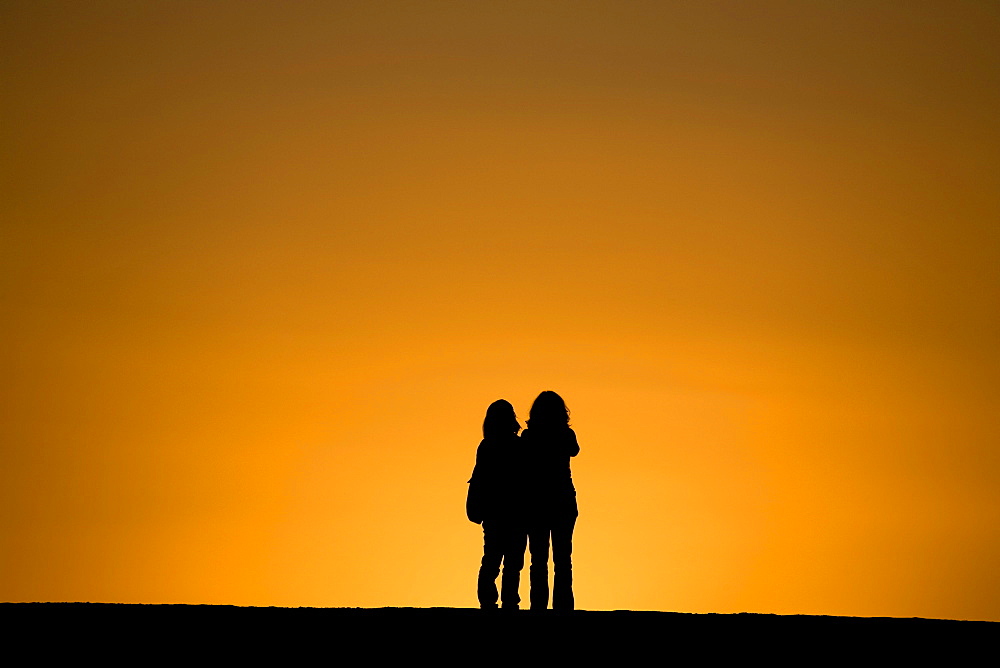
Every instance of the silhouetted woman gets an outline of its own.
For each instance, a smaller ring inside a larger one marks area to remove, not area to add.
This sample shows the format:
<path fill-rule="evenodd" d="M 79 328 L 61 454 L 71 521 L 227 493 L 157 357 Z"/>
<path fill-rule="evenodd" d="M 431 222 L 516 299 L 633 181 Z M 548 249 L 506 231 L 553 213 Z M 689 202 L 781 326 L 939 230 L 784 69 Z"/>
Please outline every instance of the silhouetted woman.
<path fill-rule="evenodd" d="M 551 540 L 553 568 L 553 608 L 557 610 L 571 610 L 575 607 L 572 586 L 572 536 L 578 513 L 575 490 L 571 475 L 570 458 L 577 455 L 580 449 L 574 432 L 569 426 L 569 412 L 562 398 L 553 391 L 545 391 L 538 396 L 531 407 L 527 427 L 522 434 L 521 443 L 524 451 L 528 533 L 530 557 L 530 606 L 532 610 L 545 610 L 549 599 L 548 576 L 549 545 Z"/>
<path fill-rule="evenodd" d="M 475 468 L 471 477 L 467 500 L 467 515 L 472 522 L 483 524 L 484 548 L 478 579 L 478 598 L 482 609 L 495 609 L 499 597 L 495 582 L 503 563 L 500 597 L 504 609 L 517 609 L 520 601 L 519 592 L 520 573 L 523 567 L 526 538 L 523 516 L 523 502 L 520 497 L 522 460 L 518 435 L 520 425 L 511 404 L 503 399 L 489 405 L 483 425 L 483 439 L 478 448 Z"/>

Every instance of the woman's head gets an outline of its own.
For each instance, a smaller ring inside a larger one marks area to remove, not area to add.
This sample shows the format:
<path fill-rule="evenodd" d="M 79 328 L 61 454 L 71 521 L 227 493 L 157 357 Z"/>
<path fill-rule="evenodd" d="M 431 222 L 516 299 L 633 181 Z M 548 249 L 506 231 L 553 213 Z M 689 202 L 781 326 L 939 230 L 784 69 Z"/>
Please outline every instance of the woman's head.
<path fill-rule="evenodd" d="M 528 426 L 538 428 L 556 428 L 569 426 L 569 410 L 561 397 L 553 391 L 543 391 L 535 400 L 532 405 L 529 414 Z"/>
<path fill-rule="evenodd" d="M 521 428 L 512 405 L 507 400 L 497 400 L 488 407 L 483 425 L 483 438 L 508 436 L 519 432 Z"/>

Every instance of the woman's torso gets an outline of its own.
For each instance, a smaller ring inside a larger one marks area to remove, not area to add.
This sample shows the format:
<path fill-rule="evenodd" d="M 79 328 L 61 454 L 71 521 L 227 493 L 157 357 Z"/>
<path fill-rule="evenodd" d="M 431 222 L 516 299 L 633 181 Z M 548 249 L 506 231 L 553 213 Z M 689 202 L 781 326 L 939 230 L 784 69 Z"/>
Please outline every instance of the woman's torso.
<path fill-rule="evenodd" d="M 512 434 L 508 437 L 489 437 L 482 440 L 477 451 L 477 459 L 472 482 L 478 486 L 483 504 L 484 518 L 489 519 L 504 519 L 519 514 L 520 499 L 519 494 L 523 485 L 520 482 L 522 463 L 520 440 L 517 435 Z"/>
<path fill-rule="evenodd" d="M 574 431 L 568 427 L 552 429 L 530 428 L 522 432 L 521 443 L 524 454 L 525 468 L 525 490 L 529 511 L 535 514 L 566 513 L 576 513 L 575 491 L 569 459 L 580 451 Z"/>

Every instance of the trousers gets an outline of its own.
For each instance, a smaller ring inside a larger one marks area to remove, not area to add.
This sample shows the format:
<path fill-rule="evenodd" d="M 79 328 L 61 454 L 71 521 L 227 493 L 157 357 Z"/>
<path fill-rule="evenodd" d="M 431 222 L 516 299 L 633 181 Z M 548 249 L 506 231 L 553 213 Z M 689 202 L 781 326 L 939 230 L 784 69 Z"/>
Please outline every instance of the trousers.
<path fill-rule="evenodd" d="M 577 517 L 576 513 L 544 522 L 528 525 L 528 541 L 530 556 L 530 568 L 529 572 L 530 592 L 529 598 L 531 610 L 544 610 L 548 608 L 549 598 L 548 567 L 550 540 L 552 548 L 553 573 L 552 606 L 554 610 L 573 610 L 575 605 L 572 584 L 572 537 Z"/>
<path fill-rule="evenodd" d="M 484 549 L 478 579 L 477 593 L 481 608 L 495 608 L 499 597 L 503 608 L 514 609 L 518 608 L 520 601 L 519 590 L 520 574 L 524 564 L 524 556 L 527 539 L 526 531 L 520 526 L 512 522 L 501 520 L 484 520 L 482 524 L 484 533 Z M 501 571 L 501 563 L 503 570 L 499 595 L 496 586 L 496 580 Z"/>

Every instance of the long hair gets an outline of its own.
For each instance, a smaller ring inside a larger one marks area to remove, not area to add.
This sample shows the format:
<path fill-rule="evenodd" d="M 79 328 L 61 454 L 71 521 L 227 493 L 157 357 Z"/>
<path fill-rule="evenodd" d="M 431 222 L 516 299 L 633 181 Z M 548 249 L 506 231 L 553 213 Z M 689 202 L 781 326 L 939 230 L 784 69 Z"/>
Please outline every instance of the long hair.
<path fill-rule="evenodd" d="M 553 391 L 542 391 L 534 401 L 529 412 L 528 427 L 547 429 L 569 428 L 570 412 L 563 399 Z"/>
<path fill-rule="evenodd" d="M 484 438 L 509 436 L 518 433 L 521 428 L 512 405 L 507 400 L 496 400 L 488 407 L 483 424 L 483 434 Z"/>

